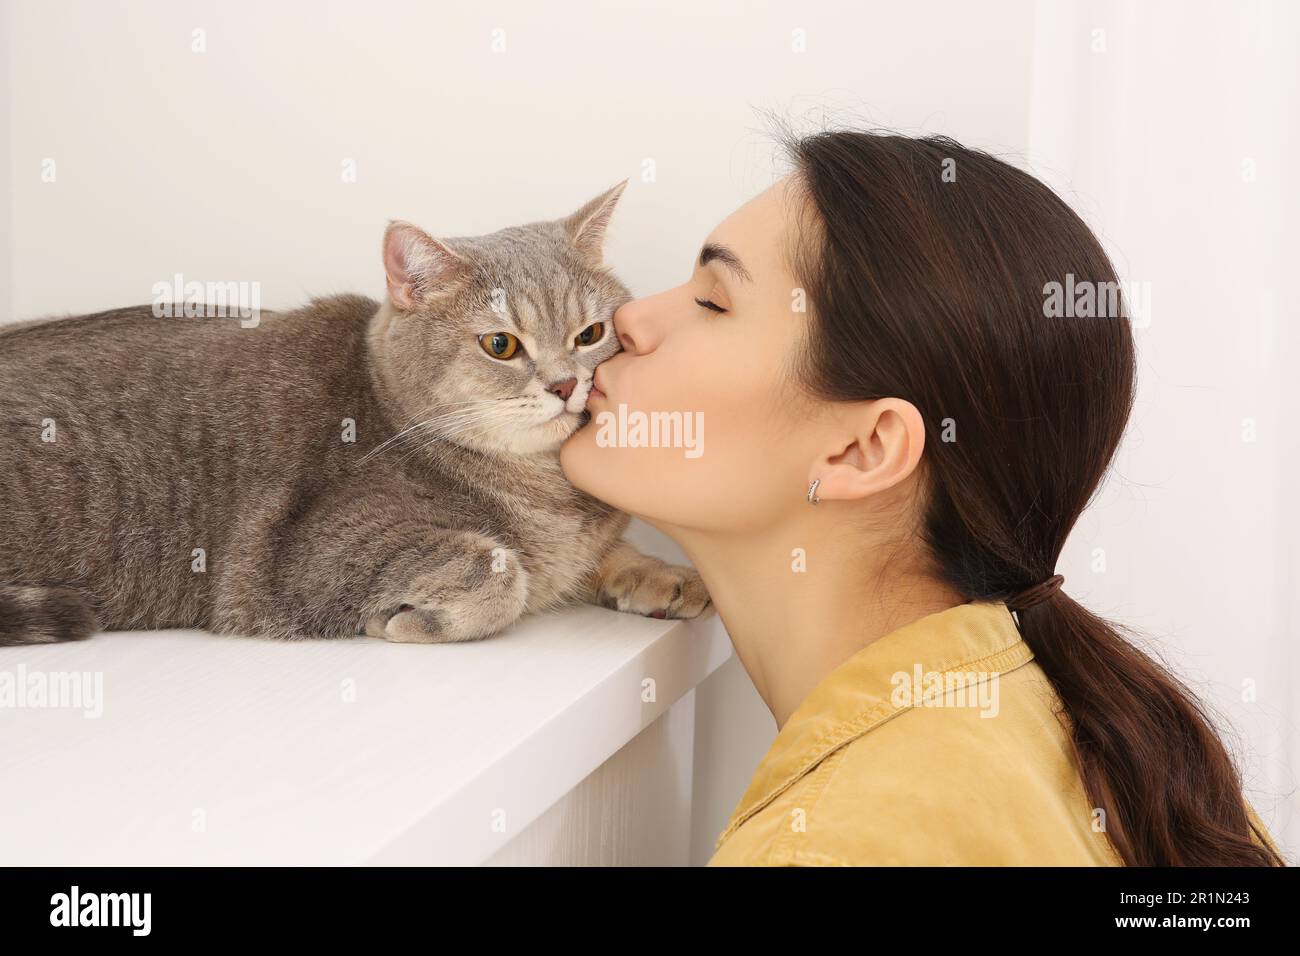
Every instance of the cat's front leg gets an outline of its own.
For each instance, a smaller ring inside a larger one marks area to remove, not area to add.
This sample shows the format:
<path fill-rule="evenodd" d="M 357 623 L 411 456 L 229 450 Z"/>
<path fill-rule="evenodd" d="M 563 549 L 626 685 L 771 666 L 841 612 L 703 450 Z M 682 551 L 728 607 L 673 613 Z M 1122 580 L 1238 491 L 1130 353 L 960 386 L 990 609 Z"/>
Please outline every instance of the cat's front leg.
<path fill-rule="evenodd" d="M 443 531 L 433 552 L 437 559 L 413 568 L 410 562 L 398 562 L 391 572 L 384 575 L 380 592 L 375 597 L 376 610 L 365 621 L 365 634 L 400 643 L 445 643 L 478 640 L 503 630 L 524 614 L 528 592 L 528 573 L 523 565 L 519 553 L 488 536 L 470 531 Z"/>
<path fill-rule="evenodd" d="M 619 539 L 606 553 L 588 585 L 587 601 L 615 610 L 661 618 L 685 619 L 699 617 L 712 611 L 713 607 L 706 588 L 698 573 L 693 568 L 670 564 L 654 557 L 643 554 L 628 542 Z"/>

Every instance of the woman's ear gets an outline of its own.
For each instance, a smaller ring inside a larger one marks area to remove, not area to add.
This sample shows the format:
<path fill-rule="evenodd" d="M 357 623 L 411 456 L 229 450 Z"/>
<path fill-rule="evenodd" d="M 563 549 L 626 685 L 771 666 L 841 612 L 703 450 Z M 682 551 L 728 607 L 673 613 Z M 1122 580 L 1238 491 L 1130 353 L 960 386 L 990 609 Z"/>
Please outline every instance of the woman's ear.
<path fill-rule="evenodd" d="M 887 490 L 908 478 L 917 468 L 924 448 L 925 436 L 924 421 L 918 409 L 909 402 L 894 397 L 843 406 L 843 430 L 832 448 L 812 464 L 807 480 L 820 479 L 815 494 L 821 500 L 845 500 L 860 499 Z"/>

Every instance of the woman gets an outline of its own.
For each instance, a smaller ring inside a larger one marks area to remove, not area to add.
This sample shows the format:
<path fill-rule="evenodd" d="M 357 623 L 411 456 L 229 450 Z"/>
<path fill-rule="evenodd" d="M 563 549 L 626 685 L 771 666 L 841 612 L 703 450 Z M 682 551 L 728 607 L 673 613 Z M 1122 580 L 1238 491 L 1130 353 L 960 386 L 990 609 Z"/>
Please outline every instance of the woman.
<path fill-rule="evenodd" d="M 624 350 L 598 368 L 590 409 L 594 418 L 562 447 L 561 464 L 573 484 L 672 535 L 700 571 L 745 668 L 777 721 L 779 733 L 721 838 L 711 864 L 922 864 L 1279 865 L 1280 854 L 1242 794 L 1235 765 L 1191 692 L 1067 594 L 1054 568 L 1067 536 L 1097 487 L 1123 434 L 1133 398 L 1135 363 L 1130 323 L 1113 304 L 1096 316 L 1058 307 L 1049 289 L 1117 289 L 1114 271 L 1093 234 L 1057 196 L 1027 173 L 950 140 L 836 131 L 785 140 L 795 171 L 727 217 L 709 236 L 687 283 L 619 308 L 614 321 Z M 600 425 L 622 411 L 681 410 L 704 425 L 698 450 L 618 445 Z"/>

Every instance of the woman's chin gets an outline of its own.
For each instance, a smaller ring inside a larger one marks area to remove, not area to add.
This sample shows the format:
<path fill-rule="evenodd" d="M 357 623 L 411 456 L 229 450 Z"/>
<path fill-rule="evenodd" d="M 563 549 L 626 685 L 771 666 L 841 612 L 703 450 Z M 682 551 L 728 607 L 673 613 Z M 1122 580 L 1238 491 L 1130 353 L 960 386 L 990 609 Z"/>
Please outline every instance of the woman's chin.
<path fill-rule="evenodd" d="M 559 462 L 563 473 L 568 481 L 580 490 L 588 491 L 584 480 L 593 473 L 590 458 L 596 445 L 589 435 L 590 430 L 587 426 L 589 416 L 584 412 L 582 422 L 559 444 Z"/>

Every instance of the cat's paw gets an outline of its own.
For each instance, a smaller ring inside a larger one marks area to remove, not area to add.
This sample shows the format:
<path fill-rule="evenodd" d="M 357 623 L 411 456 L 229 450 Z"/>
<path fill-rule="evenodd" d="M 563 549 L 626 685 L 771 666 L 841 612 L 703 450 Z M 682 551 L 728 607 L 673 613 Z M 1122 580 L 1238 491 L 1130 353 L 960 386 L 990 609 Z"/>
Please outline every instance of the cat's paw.
<path fill-rule="evenodd" d="M 693 568 L 669 564 L 650 557 L 643 562 L 625 568 L 608 581 L 601 596 L 601 604 L 612 609 L 658 618 L 687 619 L 705 616 L 714 610 L 712 602 L 702 579 Z"/>
<path fill-rule="evenodd" d="M 517 553 L 482 535 L 467 533 L 464 552 L 445 566 L 417 575 L 403 591 L 399 601 L 390 610 L 367 620 L 365 634 L 397 643 L 446 643 L 479 640 L 503 630 L 523 615 L 527 604 L 528 576 Z"/>

